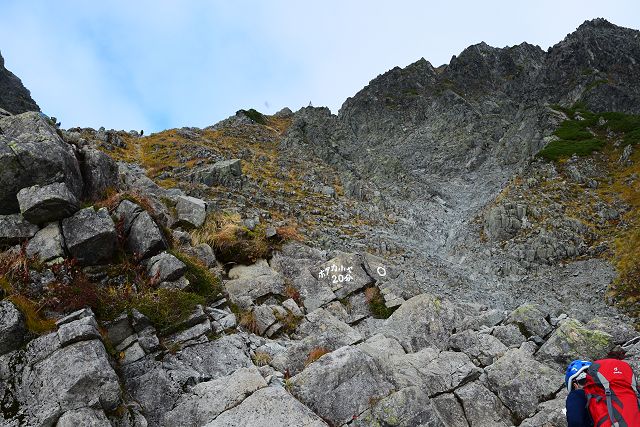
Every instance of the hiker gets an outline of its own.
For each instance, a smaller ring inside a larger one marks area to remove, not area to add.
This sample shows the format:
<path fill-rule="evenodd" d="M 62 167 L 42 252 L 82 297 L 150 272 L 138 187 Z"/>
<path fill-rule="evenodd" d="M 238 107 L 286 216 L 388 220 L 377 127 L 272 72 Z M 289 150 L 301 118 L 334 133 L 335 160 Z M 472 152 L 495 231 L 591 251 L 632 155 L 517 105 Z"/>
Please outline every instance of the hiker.
<path fill-rule="evenodd" d="M 565 385 L 569 393 L 566 400 L 566 415 L 568 427 L 592 427 L 593 423 L 587 405 L 587 398 L 584 389 L 587 379 L 587 375 L 586 371 L 592 362 L 581 360 L 574 360 L 567 368 L 565 376 Z"/>

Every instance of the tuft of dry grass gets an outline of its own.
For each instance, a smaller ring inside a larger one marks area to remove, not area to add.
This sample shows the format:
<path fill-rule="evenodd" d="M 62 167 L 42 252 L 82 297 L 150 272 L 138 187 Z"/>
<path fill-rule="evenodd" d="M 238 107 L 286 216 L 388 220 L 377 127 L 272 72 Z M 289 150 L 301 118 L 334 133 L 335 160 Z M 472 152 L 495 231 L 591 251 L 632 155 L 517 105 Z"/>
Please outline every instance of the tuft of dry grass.
<path fill-rule="evenodd" d="M 252 311 L 245 311 L 240 313 L 239 324 L 247 330 L 252 333 L 257 334 L 258 330 L 258 327 L 255 313 Z"/>
<path fill-rule="evenodd" d="M 289 225 L 276 228 L 277 235 L 281 240 L 286 241 L 298 241 L 300 242 L 304 240 L 304 237 L 299 233 L 297 225 Z"/>
<path fill-rule="evenodd" d="M 194 245 L 205 243 L 209 244 L 215 252 L 218 260 L 231 263 L 252 263 L 260 259 L 268 258 L 274 249 L 278 248 L 285 242 L 292 239 L 299 240 L 303 239 L 295 226 L 286 226 L 278 228 L 275 238 L 267 239 L 266 234 L 266 227 L 262 224 L 257 226 L 254 230 L 250 230 L 242 224 L 242 220 L 239 214 L 235 213 L 222 212 L 209 215 L 202 227 L 192 232 L 192 240 Z"/>
<path fill-rule="evenodd" d="M 43 308 L 37 306 L 34 302 L 22 295 L 16 293 L 9 296 L 7 299 L 13 303 L 20 311 L 24 316 L 27 329 L 32 332 L 39 335 L 45 334 L 55 329 L 55 320 L 45 318 L 39 311 Z"/>
<path fill-rule="evenodd" d="M 252 359 L 255 365 L 259 367 L 263 366 L 267 366 L 272 361 L 272 357 L 269 353 L 260 351 L 256 351 Z"/>
<path fill-rule="evenodd" d="M 8 282 L 13 283 L 17 282 L 24 284 L 28 283 L 30 279 L 29 264 L 34 261 L 29 259 L 26 254 L 26 249 L 24 245 L 19 250 L 11 249 L 7 251 L 0 253 L 0 276 L 5 277 Z"/>
<path fill-rule="evenodd" d="M 284 291 L 284 295 L 294 300 L 299 307 L 303 307 L 303 303 L 300 292 L 297 288 L 287 281 Z"/>
<path fill-rule="evenodd" d="M 313 349 L 312 349 L 309 354 L 305 362 L 305 367 L 312 363 L 316 361 L 325 354 L 330 353 L 330 350 L 324 347 L 317 347 Z"/>

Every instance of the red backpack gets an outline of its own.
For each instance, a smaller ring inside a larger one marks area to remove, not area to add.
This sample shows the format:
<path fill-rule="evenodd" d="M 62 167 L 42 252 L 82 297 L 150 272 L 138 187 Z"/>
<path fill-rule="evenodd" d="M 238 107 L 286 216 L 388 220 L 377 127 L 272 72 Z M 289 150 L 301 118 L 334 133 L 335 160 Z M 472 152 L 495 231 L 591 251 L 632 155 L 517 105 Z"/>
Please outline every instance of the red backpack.
<path fill-rule="evenodd" d="M 626 362 L 615 359 L 602 359 L 592 363 L 587 371 L 587 382 L 584 389 L 588 399 L 587 406 L 596 427 L 640 427 L 640 396 L 638 392 L 636 378 L 631 368 Z"/>

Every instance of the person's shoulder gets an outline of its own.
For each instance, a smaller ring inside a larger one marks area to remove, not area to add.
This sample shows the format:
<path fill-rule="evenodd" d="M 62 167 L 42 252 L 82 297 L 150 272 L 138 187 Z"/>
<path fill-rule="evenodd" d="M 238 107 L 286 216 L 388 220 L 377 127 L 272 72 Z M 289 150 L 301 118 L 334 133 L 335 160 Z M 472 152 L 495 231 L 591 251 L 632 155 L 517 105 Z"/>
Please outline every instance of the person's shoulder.
<path fill-rule="evenodd" d="M 566 400 L 567 402 L 572 401 L 586 401 L 587 399 L 584 390 L 573 389 L 568 395 Z"/>

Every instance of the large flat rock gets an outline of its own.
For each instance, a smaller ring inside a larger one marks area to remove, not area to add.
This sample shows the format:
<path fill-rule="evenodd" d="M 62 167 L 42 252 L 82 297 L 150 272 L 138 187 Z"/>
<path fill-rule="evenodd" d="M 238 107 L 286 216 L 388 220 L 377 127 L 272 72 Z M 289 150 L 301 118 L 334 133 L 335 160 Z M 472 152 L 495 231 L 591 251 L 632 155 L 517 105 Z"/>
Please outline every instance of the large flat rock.
<path fill-rule="evenodd" d="M 329 426 L 321 418 L 293 397 L 282 388 L 278 387 L 267 387 L 259 390 L 247 398 L 239 405 L 223 413 L 214 420 L 205 426 L 210 427 L 234 427 L 257 426 L 278 426 L 301 427 L 325 427 Z"/>
<path fill-rule="evenodd" d="M 345 346 L 323 356 L 309 366 L 303 371 L 292 378 L 292 394 L 299 400 L 333 425 L 342 425 L 359 416 L 369 408 L 372 400 L 385 397 L 394 390 L 394 386 L 386 379 L 383 371 L 373 358 L 363 351 L 355 347 Z"/>
<path fill-rule="evenodd" d="M 38 185 L 21 189 L 17 194 L 20 210 L 25 219 L 35 224 L 42 224 L 59 220 L 73 215 L 79 208 L 79 202 L 67 187 L 65 183 L 54 183 L 42 186 Z"/>

